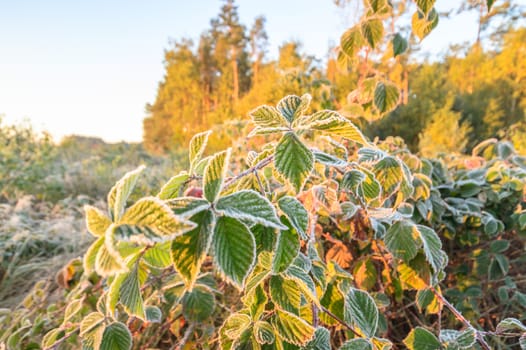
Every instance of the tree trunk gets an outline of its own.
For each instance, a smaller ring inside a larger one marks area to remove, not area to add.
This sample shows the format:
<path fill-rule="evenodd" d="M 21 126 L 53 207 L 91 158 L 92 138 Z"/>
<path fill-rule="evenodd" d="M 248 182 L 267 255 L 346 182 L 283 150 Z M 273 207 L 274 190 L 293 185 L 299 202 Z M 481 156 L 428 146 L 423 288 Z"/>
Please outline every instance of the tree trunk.
<path fill-rule="evenodd" d="M 239 83 L 238 70 L 237 55 L 237 51 L 235 47 L 233 47 L 232 50 L 232 59 L 233 79 L 233 99 L 234 105 L 237 105 L 238 100 L 239 96 Z"/>
<path fill-rule="evenodd" d="M 253 67 L 253 86 L 257 85 L 258 81 L 258 75 L 259 71 L 260 59 L 259 54 L 257 58 L 254 62 Z"/>
<path fill-rule="evenodd" d="M 407 69 L 404 69 L 403 74 L 403 98 L 402 102 L 405 106 L 406 105 L 408 104 L 409 96 L 409 88 L 408 73 Z"/>

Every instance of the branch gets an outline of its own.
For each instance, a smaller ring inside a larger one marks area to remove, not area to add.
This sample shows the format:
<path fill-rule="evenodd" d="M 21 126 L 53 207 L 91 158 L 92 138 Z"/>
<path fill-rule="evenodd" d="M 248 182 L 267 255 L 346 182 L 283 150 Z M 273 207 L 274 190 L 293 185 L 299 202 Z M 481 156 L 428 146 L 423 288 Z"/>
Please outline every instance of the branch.
<path fill-rule="evenodd" d="M 236 176 L 232 178 L 225 182 L 223 189 L 224 190 L 231 186 L 240 179 L 257 171 L 271 163 L 273 160 L 273 155 L 270 155 L 262 160 L 254 166 L 240 173 Z"/>
<path fill-rule="evenodd" d="M 316 239 L 315 235 L 317 220 L 318 220 L 318 216 L 317 214 L 313 214 L 310 219 L 311 219 L 311 224 L 309 236 L 309 243 L 313 245 L 314 246 Z M 313 324 L 315 328 L 317 328 L 319 323 L 319 321 L 318 308 L 314 302 L 313 302 L 311 306 L 312 307 L 313 319 Z M 316 295 L 316 290 L 314 290 L 314 294 Z"/>
<path fill-rule="evenodd" d="M 181 341 L 178 345 L 173 348 L 176 350 L 182 350 L 188 341 L 194 329 L 195 325 L 194 323 L 191 323 L 188 327 L 184 334 L 184 335 Z"/>
<path fill-rule="evenodd" d="M 348 324 L 330 311 L 324 307 L 322 305 L 322 311 L 328 315 L 346 328 L 351 331 L 354 335 L 358 337 L 362 337 L 362 335 L 361 335 L 356 331 Z"/>
<path fill-rule="evenodd" d="M 466 327 L 474 329 L 476 334 L 476 340 L 481 346 L 484 350 L 492 350 L 488 344 L 484 339 L 483 334 L 472 326 L 471 324 L 447 299 L 432 286 L 430 286 L 430 290 L 434 293 L 435 297 L 452 312 L 457 319 L 463 323 Z"/>
<path fill-rule="evenodd" d="M 78 327 L 69 333 L 66 334 L 61 338 L 49 346 L 43 349 L 44 350 L 48 350 L 57 349 L 61 344 L 72 336 L 80 330 L 80 326 Z"/>

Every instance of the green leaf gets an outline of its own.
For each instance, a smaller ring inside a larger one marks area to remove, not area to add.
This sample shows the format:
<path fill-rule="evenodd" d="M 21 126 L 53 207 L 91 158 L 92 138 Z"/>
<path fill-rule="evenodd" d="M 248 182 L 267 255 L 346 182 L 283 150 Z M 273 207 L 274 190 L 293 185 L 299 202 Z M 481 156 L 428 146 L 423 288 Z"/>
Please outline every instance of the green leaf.
<path fill-rule="evenodd" d="M 251 232 L 244 224 L 237 220 L 232 218 L 223 216 L 217 219 L 213 240 L 215 262 L 224 275 L 239 288 L 243 286 L 246 278 L 254 265 L 256 256 L 255 245 L 255 240 Z"/>
<path fill-rule="evenodd" d="M 85 350 L 99 350 L 101 345 L 103 335 L 105 330 L 105 326 L 103 324 L 99 324 L 98 326 L 93 329 L 89 332 L 86 333 L 82 338 L 82 349 Z"/>
<path fill-rule="evenodd" d="M 316 293 L 316 288 L 314 283 L 312 279 L 306 271 L 299 267 L 292 264 L 282 275 L 287 279 L 294 281 L 298 286 L 306 298 L 320 307 L 321 305 Z"/>
<path fill-rule="evenodd" d="M 349 29 L 341 36 L 340 43 L 341 50 L 349 57 L 353 58 L 356 54 L 362 47 L 365 43 L 364 38 L 359 27 L 356 26 Z"/>
<path fill-rule="evenodd" d="M 161 189 L 157 197 L 163 200 L 173 199 L 174 198 L 179 197 L 179 193 L 181 189 L 185 183 L 189 178 L 189 174 L 185 172 L 182 172 L 177 175 L 171 178 Z"/>
<path fill-rule="evenodd" d="M 460 332 L 456 339 L 456 343 L 458 344 L 461 349 L 472 349 L 476 341 L 476 331 L 474 328 L 470 327 Z"/>
<path fill-rule="evenodd" d="M 309 106 L 312 98 L 310 94 L 305 94 L 300 97 L 294 95 L 290 95 L 285 97 L 278 102 L 277 107 L 279 111 L 288 122 L 291 123 L 296 119 L 305 113 Z"/>
<path fill-rule="evenodd" d="M 476 331 L 471 327 L 463 330 L 464 331 L 459 331 L 452 329 L 441 329 L 439 338 L 443 346 L 445 345 L 446 349 L 472 349 L 477 339 L 476 336 Z"/>
<path fill-rule="evenodd" d="M 341 186 L 343 189 L 350 190 L 354 190 L 358 186 L 366 179 L 366 175 L 361 171 L 356 169 L 352 169 L 352 170 L 347 171 L 344 175 L 342 179 Z"/>
<path fill-rule="evenodd" d="M 369 144 L 359 129 L 349 120 L 337 112 L 329 110 L 321 110 L 309 116 L 306 116 L 297 120 L 297 125 L 298 129 L 308 129 L 321 131 L 330 135 L 343 137 L 360 144 L 367 145 Z"/>
<path fill-rule="evenodd" d="M 83 299 L 75 299 L 68 304 L 65 310 L 64 316 L 63 325 L 67 324 L 70 321 L 79 313 L 83 305 Z"/>
<path fill-rule="evenodd" d="M 258 224 L 253 226 L 251 230 L 255 238 L 256 244 L 256 250 L 259 255 L 262 251 L 266 251 L 270 252 L 274 250 L 275 245 L 277 237 L 276 231 L 275 229 L 266 227 Z"/>
<path fill-rule="evenodd" d="M 186 319 L 191 322 L 202 322 L 208 318 L 213 314 L 215 307 L 215 299 L 214 295 L 210 289 L 202 285 L 196 285 L 192 290 L 185 293 L 182 299 L 183 314 Z"/>
<path fill-rule="evenodd" d="M 208 142 L 209 135 L 211 134 L 211 130 L 194 135 L 190 141 L 189 148 L 190 174 L 192 174 L 196 165 L 201 159 L 205 149 Z"/>
<path fill-rule="evenodd" d="M 268 302 L 268 298 L 266 293 L 261 285 L 260 285 L 255 288 L 252 288 L 250 292 L 245 292 L 245 295 L 242 299 L 244 304 L 248 309 L 250 313 L 251 318 L 254 320 L 258 319 L 262 316 L 265 311 L 266 306 Z"/>
<path fill-rule="evenodd" d="M 383 191 L 386 196 L 396 190 L 404 179 L 403 171 L 400 162 L 396 158 L 391 156 L 387 156 L 382 159 L 375 164 L 374 169 L 376 179 L 379 181 L 383 188 Z"/>
<path fill-rule="evenodd" d="M 401 283 L 403 288 L 408 289 L 413 289 L 420 290 L 428 288 L 431 276 L 430 267 L 425 263 L 425 259 L 422 255 L 418 254 L 415 259 L 411 262 L 407 264 L 403 263 L 398 264 L 397 268 L 399 275 L 399 279 Z"/>
<path fill-rule="evenodd" d="M 497 333 L 516 332 L 522 332 L 522 333 L 526 332 L 526 326 L 521 323 L 518 319 L 512 318 L 506 318 L 502 320 L 501 320 L 497 326 L 496 331 Z"/>
<path fill-rule="evenodd" d="M 382 40 L 383 36 L 384 29 L 382 21 L 379 19 L 370 19 L 361 24 L 361 29 L 362 33 L 368 44 L 372 49 L 376 48 Z"/>
<path fill-rule="evenodd" d="M 214 203 L 218 197 L 222 189 L 224 179 L 226 175 L 228 168 L 231 150 L 229 149 L 226 151 L 220 152 L 215 154 L 205 167 L 203 180 L 204 192 L 204 196 L 209 202 Z"/>
<path fill-rule="evenodd" d="M 329 167 L 344 167 L 348 164 L 347 163 L 346 161 L 335 156 L 324 152 L 318 151 L 313 151 L 314 157 L 315 157 L 315 161 L 321 164 L 325 165 Z"/>
<path fill-rule="evenodd" d="M 165 202 L 168 206 L 176 215 L 187 218 L 210 208 L 210 203 L 205 199 L 198 198 L 194 197 L 180 197 L 178 198 L 172 199 Z"/>
<path fill-rule="evenodd" d="M 150 266 L 155 268 L 162 269 L 169 267 L 172 262 L 170 255 L 170 248 L 171 242 L 167 242 L 162 244 L 157 244 L 145 251 L 143 258 L 143 261 Z"/>
<path fill-rule="evenodd" d="M 372 101 L 374 97 L 374 92 L 376 87 L 378 83 L 378 79 L 374 77 L 364 79 L 361 85 L 358 90 L 360 94 L 358 97 L 359 99 L 359 103 L 364 104 L 366 104 Z"/>
<path fill-rule="evenodd" d="M 264 129 L 270 129 L 284 127 L 288 127 L 289 122 L 275 107 L 265 105 L 258 107 L 249 113 L 249 114 L 257 128 Z"/>
<path fill-rule="evenodd" d="M 392 40 L 393 53 L 394 57 L 395 57 L 402 54 L 407 50 L 408 46 L 407 40 L 404 38 L 398 33 L 396 33 Z"/>
<path fill-rule="evenodd" d="M 98 250 L 95 260 L 95 270 L 101 277 L 106 277 L 127 271 L 127 268 L 122 258 L 118 252 L 113 248 L 109 247 L 114 244 L 108 238 L 108 232 L 103 242 L 103 243 Z"/>
<path fill-rule="evenodd" d="M 207 210 L 199 213 L 192 217 L 191 220 L 199 225 L 195 229 L 175 238 L 171 244 L 171 257 L 175 270 L 180 274 L 184 281 L 187 288 L 192 288 L 196 279 L 201 269 L 201 265 L 205 258 L 211 244 L 215 218 L 212 212 Z"/>
<path fill-rule="evenodd" d="M 378 327 L 378 309 L 373 299 L 367 292 L 353 288 L 350 288 L 345 298 L 345 317 L 347 321 L 350 321 L 354 324 L 369 338 L 374 336 Z"/>
<path fill-rule="evenodd" d="M 97 327 L 102 323 L 103 323 L 105 319 L 104 315 L 98 312 L 92 312 L 83 318 L 80 324 L 80 331 L 79 336 L 83 337 L 88 333 L 95 329 Z"/>
<path fill-rule="evenodd" d="M 268 227 L 272 227 L 278 229 L 287 229 L 279 220 L 274 207 L 270 201 L 253 190 L 242 190 L 219 199 L 215 207 L 217 211 L 227 216 L 240 220 L 247 220 L 252 222 L 261 224 Z"/>
<path fill-rule="evenodd" d="M 257 321 L 254 325 L 253 331 L 256 341 L 260 344 L 270 344 L 274 343 L 275 339 L 274 330 L 270 324 L 268 322 L 264 321 Z"/>
<path fill-rule="evenodd" d="M 373 350 L 373 347 L 369 340 L 365 339 L 357 338 L 359 339 L 353 339 L 346 342 L 338 349 L 340 350 Z"/>
<path fill-rule="evenodd" d="M 395 85 L 388 83 L 383 82 L 379 82 L 376 86 L 374 93 L 374 104 L 378 111 L 383 114 L 391 111 L 395 109 L 398 104 L 400 93 L 399 89 Z"/>
<path fill-rule="evenodd" d="M 55 328 L 57 329 L 53 329 L 45 334 L 42 340 L 41 344 L 42 348 L 46 349 L 50 347 L 60 339 L 62 339 L 65 335 L 65 331 L 60 328 Z M 12 335 L 14 335 L 17 333 L 13 333 L 9 338 L 10 339 Z M 17 341 L 16 343 L 15 341 L 15 347 L 16 345 Z"/>
<path fill-rule="evenodd" d="M 158 198 L 154 197 L 145 197 L 138 201 L 126 211 L 114 229 L 116 239 L 129 240 L 133 242 L 149 244 L 171 240 L 176 237 L 195 228 L 196 224 L 192 222 L 175 215 L 168 205 Z"/>
<path fill-rule="evenodd" d="M 370 202 L 374 200 L 379 197 L 382 193 L 382 188 L 379 182 L 373 173 L 362 167 L 360 167 L 360 171 L 366 175 L 365 179 L 361 183 L 358 189 L 358 193 L 363 196 L 366 201 Z"/>
<path fill-rule="evenodd" d="M 125 208 L 126 202 L 129 196 L 132 192 L 140 175 L 145 168 L 145 166 L 141 166 L 136 169 L 125 174 L 116 184 L 110 191 L 108 195 L 108 205 L 109 209 L 113 216 L 113 220 L 118 221 L 123 213 Z"/>
<path fill-rule="evenodd" d="M 409 350 L 439 350 L 441 347 L 440 343 L 436 337 L 431 333 L 425 329 L 420 327 L 416 327 L 410 332 L 403 342 Z"/>
<path fill-rule="evenodd" d="M 415 12 L 412 18 L 412 29 L 414 34 L 421 40 L 427 36 L 437 25 L 439 20 L 439 16 L 434 7 L 427 15 L 423 15 L 420 11 Z"/>
<path fill-rule="evenodd" d="M 419 233 L 423 246 L 424 253 L 427 261 L 431 264 L 435 273 L 442 271 L 445 267 L 447 263 L 447 257 L 441 249 L 442 247 L 442 243 L 440 239 L 434 230 L 428 227 L 421 225 L 417 225 L 416 227 Z"/>
<path fill-rule="evenodd" d="M 293 185 L 296 192 L 300 191 L 312 170 L 314 166 L 314 157 L 312 153 L 298 138 L 293 132 L 287 132 L 281 139 L 276 147 L 274 157 L 276 170 L 288 180 Z"/>
<path fill-rule="evenodd" d="M 439 302 L 432 291 L 433 290 L 427 289 L 422 289 L 417 292 L 416 298 L 416 302 L 418 307 L 421 312 L 425 310 L 428 314 L 436 314 L 440 312 L 440 307 Z"/>
<path fill-rule="evenodd" d="M 420 11 L 425 15 L 426 15 L 432 10 L 436 0 L 416 0 L 416 3 Z"/>
<path fill-rule="evenodd" d="M 260 272 L 260 271 L 256 270 L 248 277 L 246 282 L 245 289 L 245 294 L 248 295 L 254 292 L 254 290 L 264 282 L 270 274 L 270 271 L 264 270 Z M 261 266 L 260 262 L 257 266 L 258 266 L 258 268 Z"/>
<path fill-rule="evenodd" d="M 321 305 L 335 315 L 341 319 L 344 319 L 344 298 L 341 292 L 337 287 L 336 282 L 328 283 L 325 293 L 320 301 Z M 328 325 L 333 325 L 338 323 L 328 315 L 323 312 L 320 316 L 321 320 Z"/>
<path fill-rule="evenodd" d="M 227 318 L 224 323 L 221 331 L 229 338 L 233 340 L 240 338 L 244 331 L 250 327 L 252 319 L 248 315 L 240 313 L 234 313 Z"/>
<path fill-rule="evenodd" d="M 118 322 L 114 322 L 106 327 L 103 334 L 102 341 L 100 345 L 100 350 L 130 350 L 132 346 L 132 337 L 130 332 L 126 326 L 122 323 Z"/>
<path fill-rule="evenodd" d="M 498 225 L 497 221 L 493 219 L 489 219 L 484 225 L 484 233 L 491 236 L 496 235 L 498 232 Z"/>
<path fill-rule="evenodd" d="M 145 309 L 146 320 L 151 323 L 161 323 L 162 319 L 162 313 L 160 309 L 156 306 L 147 306 Z"/>
<path fill-rule="evenodd" d="M 277 309 L 275 315 L 276 316 L 272 319 L 272 323 L 279 337 L 289 343 L 299 346 L 305 346 L 313 337 L 316 329 L 310 325 L 304 320 L 297 316 L 288 312 Z"/>
<path fill-rule="evenodd" d="M 84 207 L 86 219 L 86 224 L 88 231 L 92 234 L 97 237 L 103 236 L 108 228 L 111 224 L 111 220 L 100 210 L 94 207 L 89 205 L 85 205 Z"/>
<path fill-rule="evenodd" d="M 297 314 L 300 308 L 301 304 L 301 291 L 298 285 L 295 281 L 283 279 L 281 276 L 273 276 L 270 278 L 269 287 L 270 297 L 273 303 L 277 305 L 281 309 L 292 313 Z"/>
<path fill-rule="evenodd" d="M 415 225 L 407 221 L 399 221 L 395 223 L 387 230 L 385 238 L 385 243 L 389 251 L 396 257 L 401 259 L 406 262 L 411 261 L 417 254 L 419 246 L 418 237 L 418 233 L 416 230 Z"/>
<path fill-rule="evenodd" d="M 278 233 L 277 244 L 274 253 L 272 263 L 272 269 L 274 273 L 279 273 L 285 271 L 291 264 L 299 253 L 300 245 L 300 241 L 299 236 L 296 230 L 291 229 L 287 230 L 283 230 Z"/>
<path fill-rule="evenodd" d="M 491 281 L 507 275 L 510 268 L 510 263 L 507 257 L 503 254 L 495 254 L 488 268 L 488 277 Z"/>
<path fill-rule="evenodd" d="M 91 244 L 91 245 L 87 250 L 84 256 L 83 261 L 83 265 L 84 273 L 88 276 L 95 271 L 95 267 L 96 259 L 97 256 L 99 251 L 104 244 L 105 238 L 101 237 Z"/>
<path fill-rule="evenodd" d="M 322 327 L 318 327 L 315 331 L 314 337 L 304 348 L 304 350 L 331 350 L 330 337 L 330 333 L 327 329 Z"/>
<path fill-rule="evenodd" d="M 119 300 L 128 314 L 135 316 L 144 321 L 146 317 L 144 309 L 144 303 L 141 292 L 141 286 L 146 278 L 146 271 L 139 271 L 139 264 L 135 262 L 129 273 L 125 273 L 125 276 L 120 285 L 119 292 Z M 141 272 L 143 276 L 140 276 Z"/>
<path fill-rule="evenodd" d="M 284 196 L 278 201 L 278 205 L 281 210 L 285 214 L 293 228 L 301 235 L 303 239 L 307 239 L 307 233 L 308 223 L 309 219 L 307 211 L 301 202 L 295 198 L 290 196 Z"/>

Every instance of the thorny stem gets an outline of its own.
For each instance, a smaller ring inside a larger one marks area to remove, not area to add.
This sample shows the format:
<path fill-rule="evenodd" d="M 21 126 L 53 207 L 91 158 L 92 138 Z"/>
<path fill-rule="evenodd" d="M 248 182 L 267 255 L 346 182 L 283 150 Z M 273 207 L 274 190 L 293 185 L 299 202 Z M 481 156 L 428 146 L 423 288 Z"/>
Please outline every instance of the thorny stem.
<path fill-rule="evenodd" d="M 322 305 L 322 311 L 328 315 L 346 328 L 351 331 L 354 335 L 358 337 L 362 337 L 359 333 L 355 331 L 353 327 L 352 327 L 344 321 L 340 319 L 340 318 L 324 307 Z"/>
<path fill-rule="evenodd" d="M 315 233 L 318 216 L 317 214 L 313 214 L 311 218 L 311 223 L 309 239 L 309 243 L 313 245 L 315 244 L 316 240 Z M 313 321 L 313 325 L 315 328 L 318 326 L 319 322 L 318 308 L 314 302 L 312 304 Z"/>
<path fill-rule="evenodd" d="M 231 186 L 240 179 L 257 171 L 271 163 L 275 156 L 271 155 L 262 160 L 254 166 L 240 173 L 234 177 L 225 182 L 224 187 L 223 185 L 223 190 L 226 189 Z"/>
<path fill-rule="evenodd" d="M 439 300 L 439 302 L 448 308 L 454 315 L 457 319 L 463 323 L 466 327 L 471 328 L 475 330 L 476 338 L 477 341 L 481 346 L 484 350 L 492 350 L 488 344 L 484 339 L 483 333 L 475 329 L 467 319 L 446 299 L 445 299 L 443 295 L 437 291 L 434 287 L 430 286 L 430 290 L 434 293 L 435 297 Z"/>
<path fill-rule="evenodd" d="M 260 190 L 261 193 L 264 197 L 265 195 L 265 190 L 261 180 L 260 177 L 257 172 L 254 172 L 254 174 L 257 180 Z"/>
<path fill-rule="evenodd" d="M 65 335 L 54 343 L 47 347 L 42 350 L 48 350 L 57 349 L 61 344 L 72 336 L 80 330 L 80 327 L 78 327 L 66 335 Z"/>
<path fill-rule="evenodd" d="M 177 344 L 174 348 L 174 350 L 182 350 L 189 339 L 194 329 L 195 325 L 194 323 L 191 323 L 186 330 L 182 339 L 179 343 L 177 347 Z"/>

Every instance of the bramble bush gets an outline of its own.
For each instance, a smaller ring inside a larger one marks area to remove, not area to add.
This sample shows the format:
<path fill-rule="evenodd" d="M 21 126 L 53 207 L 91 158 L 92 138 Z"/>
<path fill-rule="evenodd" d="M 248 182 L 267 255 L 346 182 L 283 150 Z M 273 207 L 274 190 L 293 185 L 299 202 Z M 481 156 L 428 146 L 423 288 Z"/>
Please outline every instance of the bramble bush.
<path fill-rule="evenodd" d="M 108 213 L 87 205 L 85 209 L 88 229 L 96 239 L 83 257 L 83 265 L 70 268 L 81 272 L 68 294 L 62 323 L 43 337 L 42 347 L 49 350 L 61 344 L 80 344 L 87 349 L 174 348 L 188 347 L 234 349 L 242 348 L 313 349 L 390 349 L 393 344 L 411 349 L 461 349 L 503 347 L 520 342 L 523 349 L 526 329 L 519 319 L 497 314 L 483 304 L 486 297 L 506 298 L 501 303 L 523 300 L 512 277 L 506 277 L 515 268 L 508 255 L 522 260 L 521 254 L 503 254 L 509 250 L 523 251 L 526 213 L 523 209 L 526 158 L 517 155 L 509 143 L 492 140 L 479 145 L 472 156 L 445 160 L 422 159 L 410 153 L 399 139 L 370 143 L 349 120 L 328 109 L 308 115 L 310 95 L 284 97 L 276 107 L 261 106 L 249 113 L 255 126 L 250 135 L 275 135 L 259 152 L 251 151 L 244 159 L 246 168 L 233 161 L 231 149 L 203 158 L 209 131 L 195 135 L 189 146 L 189 169 L 174 176 L 155 195 L 127 203 L 143 167 L 127 174 L 108 193 Z M 320 133 L 329 136 L 326 142 L 314 141 Z M 332 137 L 345 137 L 346 144 L 336 143 Z M 521 317 L 510 308 L 508 313 Z"/>
<path fill-rule="evenodd" d="M 306 349 L 381 350 L 394 348 L 423 349 L 526 349 L 526 327 L 522 322 L 526 296 L 522 292 L 526 222 L 525 193 L 526 161 L 507 141 L 487 140 L 475 148 L 471 156 L 447 155 L 432 160 L 412 154 L 399 138 L 369 141 L 351 121 L 334 110 L 309 111 L 311 96 L 286 96 L 275 106 L 262 105 L 250 113 L 254 127 L 248 136 L 264 138 L 265 143 L 255 151 L 239 147 L 204 156 L 210 131 L 197 134 L 190 140 L 188 168 L 172 177 L 155 195 L 141 198 L 133 191 L 145 167 L 129 172 L 108 192 L 106 212 L 92 205 L 85 206 L 86 226 L 95 239 L 80 261 L 74 259 L 57 275 L 66 291 L 64 298 L 53 303 L 47 301 L 45 286 L 39 283 L 15 312 L 0 309 L 0 324 L 14 330 L 0 335 L 10 349 L 56 348 L 111 349 Z M 384 23 L 392 6 L 388 1 L 369 1 L 362 21 L 342 36 L 342 60 L 349 60 L 364 47 L 373 50 L 382 45 Z M 351 110 L 374 119 L 395 108 L 400 97 L 397 88 L 376 72 L 364 78 L 352 94 Z M 432 1 L 418 1 L 412 29 L 419 38 L 426 36 L 439 20 Z M 394 56 L 404 52 L 408 43 L 398 34 L 389 40 Z"/>

